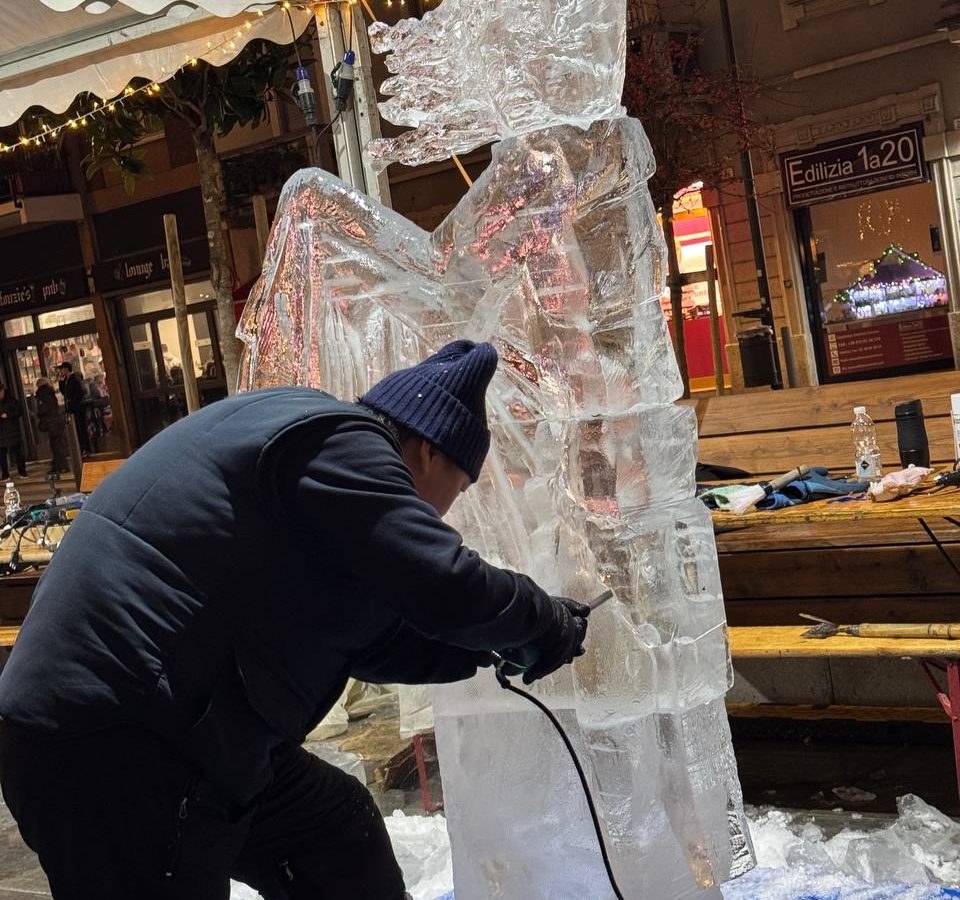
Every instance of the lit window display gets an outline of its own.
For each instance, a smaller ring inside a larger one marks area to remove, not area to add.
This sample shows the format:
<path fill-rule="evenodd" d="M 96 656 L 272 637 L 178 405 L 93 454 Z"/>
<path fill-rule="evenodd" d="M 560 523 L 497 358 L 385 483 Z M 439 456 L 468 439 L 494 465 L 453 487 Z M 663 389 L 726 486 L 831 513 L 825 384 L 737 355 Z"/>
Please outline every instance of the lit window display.
<path fill-rule="evenodd" d="M 714 243 L 709 213 L 702 203 L 702 183 L 697 182 L 675 195 L 673 207 L 673 225 L 679 272 L 682 282 L 682 310 L 688 374 L 693 389 L 712 388 L 715 384 L 707 274 L 706 248 Z M 669 287 L 665 286 L 661 299 L 661 306 L 672 333 L 674 325 Z M 719 317 L 718 324 L 721 347 L 726 343 L 720 287 L 717 283 L 716 294 Z M 728 372 L 726 357 L 722 355 L 723 371 Z"/>
<path fill-rule="evenodd" d="M 867 264 L 868 271 L 853 284 L 837 293 L 824 307 L 825 322 L 830 323 L 861 320 L 932 308 L 949 306 L 949 298 L 945 275 L 921 260 L 918 255 L 896 244 L 890 244 L 879 258 Z"/>

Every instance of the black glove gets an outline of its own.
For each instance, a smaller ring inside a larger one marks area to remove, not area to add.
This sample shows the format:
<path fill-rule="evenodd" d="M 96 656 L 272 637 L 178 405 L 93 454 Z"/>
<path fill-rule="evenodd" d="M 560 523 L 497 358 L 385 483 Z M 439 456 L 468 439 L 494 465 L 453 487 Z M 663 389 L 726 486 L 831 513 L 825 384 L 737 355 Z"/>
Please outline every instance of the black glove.
<path fill-rule="evenodd" d="M 538 654 L 536 662 L 526 670 L 523 676 L 524 683 L 528 685 L 541 678 L 545 677 L 584 653 L 583 643 L 587 628 L 587 618 L 590 613 L 590 607 L 567 598 L 553 597 L 547 612 L 552 615 L 552 621 L 542 635 L 529 644 Z"/>

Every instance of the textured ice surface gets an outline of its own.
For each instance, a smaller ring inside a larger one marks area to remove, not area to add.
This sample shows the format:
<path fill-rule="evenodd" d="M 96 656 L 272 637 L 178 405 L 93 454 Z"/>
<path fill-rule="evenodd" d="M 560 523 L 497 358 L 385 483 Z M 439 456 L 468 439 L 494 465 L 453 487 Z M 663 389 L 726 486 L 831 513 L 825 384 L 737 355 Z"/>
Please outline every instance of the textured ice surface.
<path fill-rule="evenodd" d="M 898 799 L 899 817 L 885 829 L 868 832 L 847 828 L 827 840 L 818 826 L 788 812 L 775 809 L 750 815 L 750 827 L 756 850 L 758 868 L 723 887 L 724 900 L 798 900 L 802 898 L 840 900 L 932 900 L 960 896 L 956 888 L 960 883 L 960 825 L 912 794 Z"/>
<path fill-rule="evenodd" d="M 587 131 L 563 125 L 504 142 L 495 148 L 491 165 L 442 225 L 431 235 L 320 169 L 301 170 L 284 187 L 265 256 L 263 272 L 246 307 L 238 333 L 248 346 L 241 377 L 242 387 L 290 384 L 320 385 L 340 397 L 354 397 L 383 375 L 419 359 L 455 336 L 495 340 L 503 358 L 497 382 L 495 421 L 509 431 L 516 453 L 560 452 L 563 442 L 551 431 L 535 428 L 539 421 L 628 413 L 634 405 L 668 404 L 680 394 L 680 383 L 659 301 L 663 278 L 663 243 L 645 184 L 654 164 L 647 140 L 636 120 L 623 119 L 595 124 Z M 692 490 L 692 475 L 672 465 L 649 483 L 650 491 L 681 480 Z M 690 412 L 662 409 L 658 415 L 686 417 L 689 437 L 694 434 Z M 630 450 L 651 459 L 660 450 L 648 441 Z"/>
<path fill-rule="evenodd" d="M 448 0 L 424 14 L 422 20 L 408 18 L 391 27 L 378 23 L 369 28 L 373 50 L 387 54 L 386 63 L 391 75 L 380 88 L 390 99 L 379 105 L 385 119 L 414 128 L 398 137 L 374 141 L 369 149 L 372 159 L 381 167 L 395 160 L 414 165 L 463 153 L 489 142 L 561 124 L 588 126 L 594 121 L 617 118 L 625 112 L 620 104 L 624 73 L 626 15 L 625 0 Z"/>
<path fill-rule="evenodd" d="M 526 572 L 553 593 L 586 599 L 610 586 L 616 597 L 592 618 L 587 655 L 535 689 L 560 714 L 586 765 L 620 882 L 630 898 L 719 898 L 719 884 L 753 865 L 723 702 L 730 678 L 723 607 L 709 513 L 694 497 L 696 433 L 694 411 L 674 404 L 682 388 L 660 306 L 665 248 L 646 185 L 655 163 L 640 123 L 619 116 L 623 29 L 623 0 L 446 0 L 436 13 L 377 36 L 378 46 L 394 49 L 398 118 L 427 129 L 408 138 L 411 162 L 448 154 L 469 120 L 487 136 L 504 135 L 483 175 L 435 232 L 427 233 L 316 168 L 293 177 L 282 193 L 261 276 L 242 319 L 243 387 L 306 383 L 352 399 L 393 369 L 412 364 L 455 337 L 492 341 L 503 359 L 487 398 L 493 446 L 479 483 L 462 497 L 451 517 L 468 544 L 491 561 Z M 584 802 L 564 747 L 540 712 L 502 691 L 486 670 L 474 680 L 437 691 L 434 709 L 458 900 L 592 898 L 610 896 Z"/>

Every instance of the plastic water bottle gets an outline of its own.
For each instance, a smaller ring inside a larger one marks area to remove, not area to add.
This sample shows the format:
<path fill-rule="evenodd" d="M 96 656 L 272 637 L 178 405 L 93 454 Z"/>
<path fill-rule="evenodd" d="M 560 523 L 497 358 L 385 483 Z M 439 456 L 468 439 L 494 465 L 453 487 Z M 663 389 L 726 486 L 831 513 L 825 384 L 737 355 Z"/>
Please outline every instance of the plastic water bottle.
<path fill-rule="evenodd" d="M 13 482 L 9 480 L 6 484 L 4 496 L 5 520 L 8 523 L 14 522 L 20 512 L 20 496 Z"/>
<path fill-rule="evenodd" d="M 877 440 L 875 425 L 863 406 L 854 407 L 854 417 L 851 428 L 854 446 L 856 479 L 863 481 L 868 480 L 873 481 L 878 479 L 882 476 L 881 455 Z"/>

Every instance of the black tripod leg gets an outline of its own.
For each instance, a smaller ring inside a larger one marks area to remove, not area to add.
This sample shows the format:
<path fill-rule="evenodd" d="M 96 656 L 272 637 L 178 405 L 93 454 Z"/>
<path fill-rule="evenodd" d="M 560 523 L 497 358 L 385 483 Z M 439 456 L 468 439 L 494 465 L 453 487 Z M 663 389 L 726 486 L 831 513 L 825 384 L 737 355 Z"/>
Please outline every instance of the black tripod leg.
<path fill-rule="evenodd" d="M 923 518 L 918 519 L 921 526 L 940 553 L 958 577 L 960 577 L 960 568 L 947 551 L 941 542 L 934 534 Z"/>

